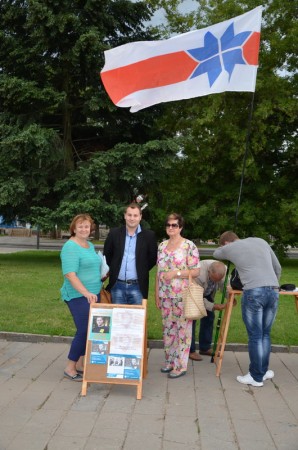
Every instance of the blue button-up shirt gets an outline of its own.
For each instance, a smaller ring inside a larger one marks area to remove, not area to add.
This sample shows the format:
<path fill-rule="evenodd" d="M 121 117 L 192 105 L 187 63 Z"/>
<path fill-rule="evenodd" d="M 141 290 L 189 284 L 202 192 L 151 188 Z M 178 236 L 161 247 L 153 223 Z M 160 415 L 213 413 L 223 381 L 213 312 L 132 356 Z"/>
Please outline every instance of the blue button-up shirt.
<path fill-rule="evenodd" d="M 131 237 L 126 230 L 126 234 L 125 245 L 124 253 L 120 270 L 118 277 L 121 280 L 133 280 L 137 279 L 136 262 L 136 246 L 137 234 L 141 232 L 141 228 L 139 224 L 135 232 Z"/>

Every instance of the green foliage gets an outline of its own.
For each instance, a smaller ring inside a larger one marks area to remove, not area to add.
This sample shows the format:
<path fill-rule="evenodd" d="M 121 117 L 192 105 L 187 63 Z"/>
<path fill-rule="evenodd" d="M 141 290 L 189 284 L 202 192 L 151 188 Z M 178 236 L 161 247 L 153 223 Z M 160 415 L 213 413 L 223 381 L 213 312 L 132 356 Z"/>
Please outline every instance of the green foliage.
<path fill-rule="evenodd" d="M 42 202 L 49 207 L 53 205 L 53 200 L 49 195 L 51 188 L 54 184 L 59 173 L 59 166 L 63 158 L 61 143 L 54 130 L 43 128 L 39 125 L 33 123 L 23 127 L 17 124 L 8 126 L 0 121 L 0 133 L 2 136 L 0 148 L 0 163 L 2 169 L 0 175 L 0 203 L 2 214 L 4 213 L 7 219 L 14 219 L 16 214 L 20 213 L 20 218 L 25 218 L 29 216 L 30 206 Z"/>
<path fill-rule="evenodd" d="M 127 111 L 119 110 L 112 105 L 100 81 L 99 73 L 104 64 L 104 50 L 130 41 L 156 37 L 154 33 L 142 23 L 149 20 L 154 8 L 145 2 L 136 3 L 126 0 L 119 0 L 111 2 L 107 0 L 82 2 L 78 0 L 32 0 L 28 2 L 3 0 L 0 4 L 0 60 L 1 64 L 0 83 L 0 164 L 3 169 L 0 175 L 0 202 L 1 214 L 8 220 L 17 215 L 21 218 L 46 223 L 45 212 L 54 215 L 56 209 L 59 222 L 65 196 L 72 197 L 68 189 L 61 191 L 60 186 L 68 177 L 75 178 L 82 175 L 82 171 L 76 173 L 76 169 L 88 161 L 92 154 L 104 152 L 121 142 L 142 144 L 154 136 L 154 129 L 151 125 L 158 115 L 146 112 L 134 117 Z M 91 205 L 91 209 L 99 209 L 100 205 Z M 83 206 L 81 202 L 71 210 Z M 42 217 L 36 217 L 39 210 Z M 106 183 L 99 189 L 105 189 Z M 94 201 L 92 197 L 86 201 Z"/>
<path fill-rule="evenodd" d="M 62 180 L 56 182 L 55 189 L 58 197 L 62 199 L 54 211 L 46 207 L 32 207 L 28 217 L 31 223 L 39 226 L 45 230 L 51 230 L 56 224 L 63 229 L 67 228 L 73 216 L 83 211 L 90 214 L 98 224 L 118 225 L 123 216 L 123 207 L 133 200 L 137 192 L 141 191 L 149 197 L 154 194 L 159 181 L 170 168 L 173 159 L 179 150 L 179 139 L 167 139 L 169 140 L 150 141 L 145 144 L 132 144 L 124 143 L 118 144 L 110 151 L 97 153 L 90 157 L 89 161 L 80 164 L 76 171 L 72 171 Z M 145 210 L 143 216 L 146 222 L 150 221 L 150 212 Z M 129 154 L 129 164 L 127 163 Z"/>
<path fill-rule="evenodd" d="M 28 2 L 1 0 L 0 5 L 0 148 L 0 212 L 8 220 L 18 216 L 50 230 L 56 224 L 65 228 L 74 214 L 85 211 L 93 215 L 96 221 L 112 225 L 119 223 L 123 205 L 131 201 L 137 192 L 148 194 L 149 207 L 144 211 L 144 218 L 161 238 L 164 234 L 163 222 L 167 213 L 174 211 L 182 213 L 186 220 L 185 234 L 190 238 L 215 239 L 223 230 L 235 228 L 235 213 L 238 203 L 244 153 L 248 149 L 237 227 L 240 236 L 256 235 L 274 242 L 275 248 L 281 251 L 288 245 L 297 245 L 298 203 L 296 183 L 297 159 L 297 3 L 272 0 L 264 6 L 258 76 L 251 123 L 249 119 L 252 94 L 230 92 L 156 106 L 134 114 L 112 105 L 100 81 L 99 73 L 104 64 L 104 51 L 112 47 L 139 40 L 156 39 L 211 25 L 233 17 L 258 6 L 257 0 L 200 0 L 194 13 L 183 14 L 183 2 L 179 0 L 153 0 L 133 2 L 127 0 L 82 2 L 78 0 L 32 0 Z M 157 7 L 164 7 L 168 20 L 159 30 L 144 25 Z"/>
<path fill-rule="evenodd" d="M 123 207 L 133 200 L 139 189 L 150 197 L 150 192 L 154 191 L 164 173 L 171 165 L 173 157 L 179 150 L 177 139 L 170 140 L 151 141 L 145 144 L 131 144 L 125 143 L 119 144 L 109 151 L 95 154 L 86 162 L 80 165 L 76 171 L 72 171 L 65 179 L 56 183 L 56 193 L 63 199 L 54 211 L 39 207 L 31 208 L 30 222 L 40 224 L 43 228 L 50 229 L 57 225 L 64 229 L 68 226 L 70 221 L 73 216 L 83 211 L 90 214 L 98 224 L 118 225 L 123 216 Z M 145 211 L 143 217 L 147 222 L 150 218 L 150 212 Z M 157 160 L 159 164 L 155 165 Z"/>
<path fill-rule="evenodd" d="M 296 137 L 298 109 L 296 97 L 297 87 L 297 18 L 295 2 L 284 2 L 273 0 L 264 8 L 261 40 L 260 63 L 254 100 L 252 121 L 249 120 L 253 94 L 228 92 L 179 102 L 167 103 L 165 113 L 159 124 L 162 129 L 177 133 L 181 138 L 181 157 L 174 160 L 171 170 L 167 177 L 160 180 L 160 188 L 152 204 L 155 216 L 154 227 L 158 227 L 162 210 L 182 212 L 186 220 L 185 235 L 204 239 L 216 239 L 224 230 L 236 228 L 235 213 L 237 209 L 245 150 L 248 148 L 240 206 L 237 219 L 237 230 L 241 237 L 256 235 L 274 241 L 276 248 L 281 249 L 288 245 L 297 245 L 298 204 L 296 175 L 297 169 L 297 141 Z M 211 1 L 200 1 L 198 10 L 192 14 L 193 25 L 198 28 L 231 18 L 257 6 L 257 2 L 253 0 L 237 2 L 233 0 Z M 184 16 L 175 14 L 168 12 L 170 29 L 174 29 Z M 188 26 L 190 18 L 187 14 L 184 23 Z M 179 2 L 165 2 L 174 7 Z"/>

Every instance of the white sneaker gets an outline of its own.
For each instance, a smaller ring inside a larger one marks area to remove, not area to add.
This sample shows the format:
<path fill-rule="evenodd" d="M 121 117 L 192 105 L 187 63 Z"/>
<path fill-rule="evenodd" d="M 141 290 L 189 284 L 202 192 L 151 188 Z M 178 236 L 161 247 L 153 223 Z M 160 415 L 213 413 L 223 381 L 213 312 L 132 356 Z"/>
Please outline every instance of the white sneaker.
<path fill-rule="evenodd" d="M 268 370 L 263 377 L 263 381 L 265 381 L 269 379 L 272 379 L 274 376 L 274 371 L 270 370 Z"/>
<path fill-rule="evenodd" d="M 237 376 L 237 381 L 243 384 L 251 385 L 255 387 L 261 387 L 263 386 L 263 382 L 258 382 L 254 380 L 250 374 L 250 373 L 245 374 L 247 375 L 241 376 Z"/>

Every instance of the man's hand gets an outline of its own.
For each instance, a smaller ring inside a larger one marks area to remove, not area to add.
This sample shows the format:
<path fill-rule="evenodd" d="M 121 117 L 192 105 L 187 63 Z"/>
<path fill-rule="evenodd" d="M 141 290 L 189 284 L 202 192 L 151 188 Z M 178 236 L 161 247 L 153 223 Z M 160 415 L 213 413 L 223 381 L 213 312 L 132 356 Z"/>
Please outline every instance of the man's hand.
<path fill-rule="evenodd" d="M 225 304 L 214 304 L 213 310 L 219 310 L 217 311 L 224 310 L 226 308 L 227 304 L 228 303 L 223 303 Z"/>

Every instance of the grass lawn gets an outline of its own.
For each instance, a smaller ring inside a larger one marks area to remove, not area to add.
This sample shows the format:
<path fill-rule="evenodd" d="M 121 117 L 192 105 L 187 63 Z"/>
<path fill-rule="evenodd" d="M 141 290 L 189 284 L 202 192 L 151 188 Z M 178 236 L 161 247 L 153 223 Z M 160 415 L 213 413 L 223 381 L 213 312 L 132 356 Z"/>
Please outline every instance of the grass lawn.
<path fill-rule="evenodd" d="M 71 336 L 75 333 L 72 319 L 67 307 L 61 299 L 59 290 L 63 281 L 58 251 L 45 251 L 39 250 L 0 255 L 0 284 L 1 288 L 0 305 L 0 331 L 67 336 Z M 283 345 L 298 345 L 298 312 L 297 314 L 293 296 L 281 296 L 278 314 L 272 330 L 272 343 Z M 148 306 L 148 339 L 162 339 L 160 310 L 156 309 L 153 295 L 154 290 L 155 268 L 150 273 L 151 279 Z M 240 299 L 233 311 L 227 342 L 234 343 L 246 343 L 247 339 L 244 325 L 241 318 Z M 286 260 L 282 262 L 283 269 L 281 283 L 293 283 L 298 285 L 298 260 Z M 219 303 L 222 297 L 218 293 L 216 298 Z"/>

